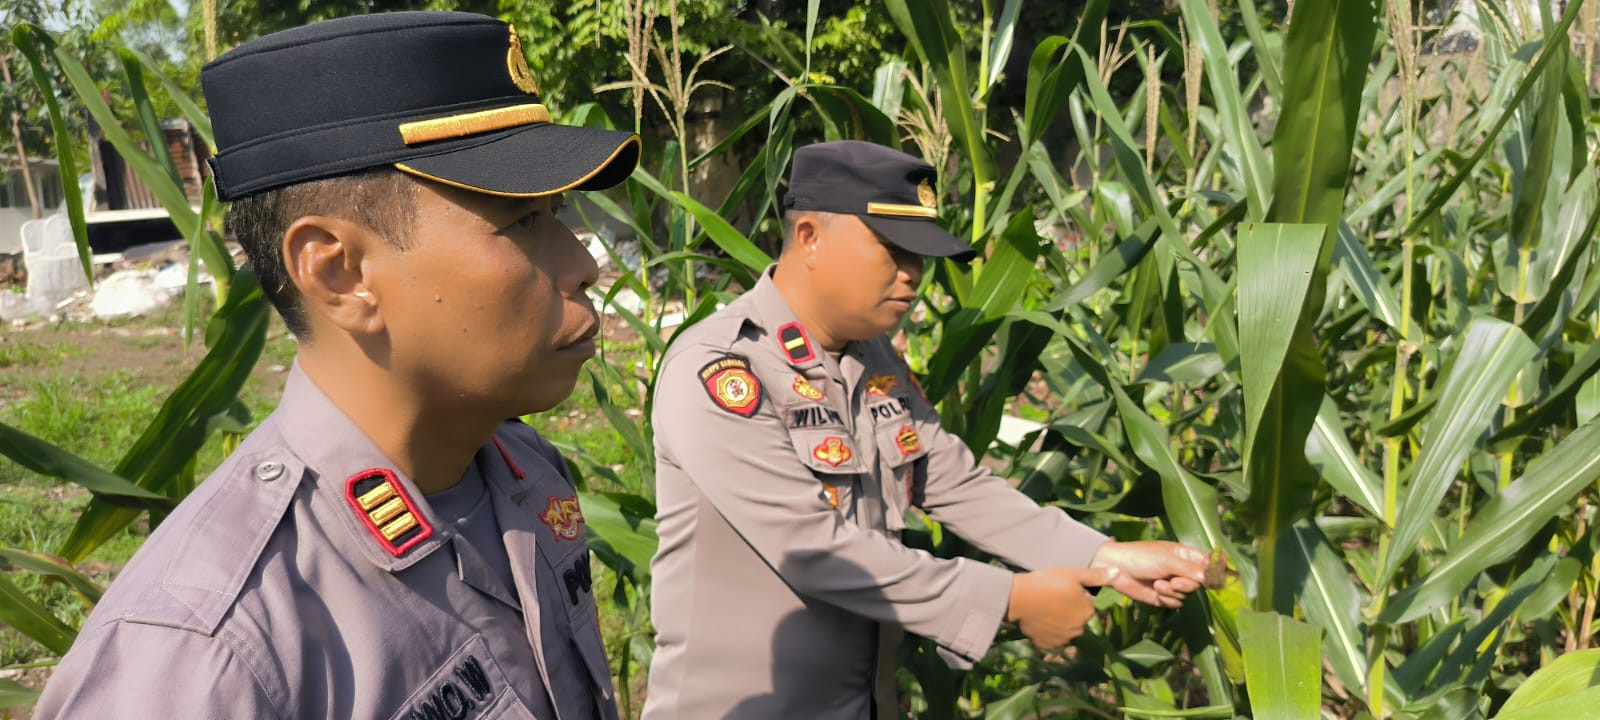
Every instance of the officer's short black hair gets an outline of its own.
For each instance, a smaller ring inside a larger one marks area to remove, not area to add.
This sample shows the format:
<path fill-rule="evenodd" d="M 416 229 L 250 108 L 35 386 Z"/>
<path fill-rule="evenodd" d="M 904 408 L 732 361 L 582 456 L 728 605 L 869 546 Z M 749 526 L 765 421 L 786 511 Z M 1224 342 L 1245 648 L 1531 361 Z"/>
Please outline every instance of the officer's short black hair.
<path fill-rule="evenodd" d="M 265 296 L 279 312 L 290 332 L 300 338 L 309 338 L 309 324 L 299 291 L 289 278 L 282 252 L 284 234 L 294 221 L 307 215 L 324 215 L 362 224 L 387 240 L 394 248 L 405 249 L 411 245 L 410 229 L 415 218 L 415 200 L 418 181 L 390 166 L 383 166 L 347 174 L 279 187 L 240 197 L 228 208 L 226 230 L 242 247 L 258 278 Z"/>

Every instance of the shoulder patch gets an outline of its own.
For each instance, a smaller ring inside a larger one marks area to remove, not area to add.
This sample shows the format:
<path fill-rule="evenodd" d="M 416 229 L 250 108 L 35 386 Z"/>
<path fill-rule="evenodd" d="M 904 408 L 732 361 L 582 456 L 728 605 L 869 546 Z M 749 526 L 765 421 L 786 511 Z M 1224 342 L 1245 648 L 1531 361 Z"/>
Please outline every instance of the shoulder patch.
<path fill-rule="evenodd" d="M 816 357 L 808 336 L 801 325 L 797 322 L 792 322 L 781 326 L 778 330 L 777 336 L 789 360 L 793 363 L 799 364 L 814 361 Z"/>
<path fill-rule="evenodd" d="M 759 380 L 751 373 L 748 360 L 741 356 L 729 355 L 709 362 L 699 370 L 698 376 L 713 402 L 724 410 L 746 418 L 751 417 L 759 411 L 761 403 L 761 390 Z"/>
<path fill-rule="evenodd" d="M 373 468 L 353 474 L 347 481 L 346 498 L 371 534 L 391 555 L 398 557 L 433 535 L 433 529 L 390 470 L 382 468 Z"/>

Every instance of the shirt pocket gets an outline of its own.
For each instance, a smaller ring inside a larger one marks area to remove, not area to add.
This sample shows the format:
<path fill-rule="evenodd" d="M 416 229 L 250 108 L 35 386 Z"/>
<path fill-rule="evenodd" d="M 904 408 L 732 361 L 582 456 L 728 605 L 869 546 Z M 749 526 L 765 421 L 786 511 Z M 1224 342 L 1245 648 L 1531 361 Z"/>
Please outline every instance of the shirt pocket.
<path fill-rule="evenodd" d="M 865 462 L 854 438 L 841 426 L 790 430 L 791 441 L 800 463 L 811 471 L 821 484 L 821 491 L 831 507 L 847 516 L 853 508 L 858 474 L 865 472 Z"/>

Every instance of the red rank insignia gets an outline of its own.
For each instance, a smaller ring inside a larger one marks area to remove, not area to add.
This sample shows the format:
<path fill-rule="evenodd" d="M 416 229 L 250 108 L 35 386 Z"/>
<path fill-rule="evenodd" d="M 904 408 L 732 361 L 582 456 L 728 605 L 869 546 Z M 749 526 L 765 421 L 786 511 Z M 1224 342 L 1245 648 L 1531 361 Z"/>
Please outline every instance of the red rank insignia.
<path fill-rule="evenodd" d="M 921 450 L 920 439 L 914 428 L 908 424 L 902 426 L 897 433 L 896 438 L 896 444 L 902 457 L 908 456 Z"/>
<path fill-rule="evenodd" d="M 748 360 L 740 356 L 730 355 L 711 362 L 701 368 L 698 375 L 707 392 L 715 404 L 727 411 L 743 417 L 751 417 L 759 410 L 761 398 L 760 383 L 750 371 Z"/>
<path fill-rule="evenodd" d="M 356 473 L 347 479 L 345 497 L 368 530 L 384 549 L 395 557 L 399 557 L 431 536 L 434 530 L 420 512 L 392 471 L 382 468 L 373 468 Z"/>
<path fill-rule="evenodd" d="M 804 376 L 796 375 L 792 385 L 793 391 L 800 396 L 809 400 L 819 402 L 824 399 L 823 392 L 812 385 L 809 382 Z"/>
<path fill-rule="evenodd" d="M 840 437 L 829 437 L 813 449 L 812 453 L 815 458 L 834 467 L 838 466 L 849 461 L 853 455 L 851 448 Z"/>
<path fill-rule="evenodd" d="M 869 377 L 865 384 L 866 394 L 870 396 L 881 397 L 887 397 L 890 392 L 898 386 L 898 379 L 896 375 L 890 374 L 876 374 Z"/>
<path fill-rule="evenodd" d="M 562 498 L 552 495 L 548 500 L 547 507 L 540 519 L 549 526 L 558 540 L 576 540 L 579 536 L 580 527 L 584 521 L 577 497 Z"/>

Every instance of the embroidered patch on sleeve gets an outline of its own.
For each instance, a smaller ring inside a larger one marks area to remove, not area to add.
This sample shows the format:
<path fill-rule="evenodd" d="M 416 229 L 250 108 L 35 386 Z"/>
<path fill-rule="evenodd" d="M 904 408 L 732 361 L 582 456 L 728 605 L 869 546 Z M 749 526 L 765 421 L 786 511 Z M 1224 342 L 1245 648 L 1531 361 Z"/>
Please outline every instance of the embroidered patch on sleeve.
<path fill-rule="evenodd" d="M 898 386 L 898 377 L 893 374 L 874 374 L 865 382 L 865 390 L 867 395 L 877 397 L 887 397 L 890 392 Z"/>
<path fill-rule="evenodd" d="M 574 497 L 562 498 L 555 496 L 549 496 L 545 512 L 539 518 L 549 526 L 558 540 L 578 540 L 581 525 L 584 521 L 578 499 Z"/>
<path fill-rule="evenodd" d="M 819 402 L 824 399 L 824 395 L 822 391 L 811 384 L 804 376 L 796 375 L 792 385 L 792 388 L 794 392 L 804 398 L 812 401 Z"/>
<path fill-rule="evenodd" d="M 759 411 L 761 402 L 760 383 L 750 371 L 748 360 L 739 356 L 729 355 L 710 362 L 700 369 L 698 376 L 713 402 L 726 411 L 745 417 L 751 417 Z"/>
<path fill-rule="evenodd" d="M 896 444 L 902 457 L 908 456 L 921 450 L 920 439 L 916 431 L 910 424 L 901 426 L 896 435 Z"/>
<path fill-rule="evenodd" d="M 824 441 L 815 447 L 812 452 L 813 457 L 833 467 L 837 467 L 851 460 L 853 453 L 850 447 L 841 437 L 827 437 Z"/>
<path fill-rule="evenodd" d="M 347 479 L 346 498 L 369 531 L 384 549 L 396 558 L 434 534 L 432 528 L 390 470 L 381 468 L 373 468 L 356 473 Z"/>
<path fill-rule="evenodd" d="M 778 329 L 777 336 L 787 355 L 792 363 L 800 364 L 810 362 L 816 358 L 815 354 L 808 337 L 800 323 L 789 323 L 782 326 Z"/>

